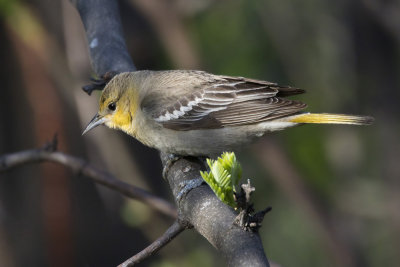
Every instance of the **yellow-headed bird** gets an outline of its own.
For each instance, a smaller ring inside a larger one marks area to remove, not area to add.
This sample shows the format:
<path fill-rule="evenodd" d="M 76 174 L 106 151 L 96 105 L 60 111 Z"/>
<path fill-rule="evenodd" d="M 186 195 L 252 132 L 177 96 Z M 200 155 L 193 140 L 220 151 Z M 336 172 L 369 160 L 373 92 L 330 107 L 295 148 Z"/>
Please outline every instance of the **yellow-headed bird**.
<path fill-rule="evenodd" d="M 164 152 L 182 155 L 213 155 L 232 150 L 250 142 L 268 132 L 275 131 L 307 123 L 349 124 L 362 125 L 372 124 L 373 118 L 368 116 L 345 115 L 335 114 L 316 114 L 303 112 L 307 105 L 299 101 L 287 99 L 287 96 L 303 93 L 301 89 L 279 85 L 270 82 L 239 77 L 223 76 L 210 74 L 202 71 L 178 70 L 171 71 L 141 71 L 121 73 L 115 76 L 105 87 L 100 99 L 99 110 L 83 132 L 85 133 L 97 126 L 103 124 L 111 128 L 121 129 L 144 144 Z"/>

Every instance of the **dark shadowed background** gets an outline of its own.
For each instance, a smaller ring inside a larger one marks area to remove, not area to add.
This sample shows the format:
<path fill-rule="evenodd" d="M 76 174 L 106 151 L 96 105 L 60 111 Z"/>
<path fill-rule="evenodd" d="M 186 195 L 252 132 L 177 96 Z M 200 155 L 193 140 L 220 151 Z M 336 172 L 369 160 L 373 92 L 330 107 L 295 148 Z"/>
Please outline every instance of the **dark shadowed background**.
<path fill-rule="evenodd" d="M 345 1 L 311 0 L 223 0 L 120 0 L 122 21 L 129 50 L 137 69 L 201 69 L 218 74 L 237 75 L 272 81 L 307 89 L 307 94 L 295 98 L 308 102 L 310 111 L 373 115 L 376 120 L 374 125 L 366 127 L 350 126 L 309 125 L 271 134 L 239 155 L 245 178 L 251 178 L 256 189 L 254 202 L 258 210 L 270 204 L 274 209 L 265 218 L 261 233 L 268 258 L 281 266 L 400 266 L 400 199 L 399 86 L 400 4 L 396 1 L 362 0 Z M 167 184 L 161 177 L 161 165 L 157 152 L 145 147 L 123 133 L 100 127 L 82 137 L 81 131 L 97 110 L 98 93 L 88 97 L 80 88 L 88 82 L 92 74 L 82 24 L 76 11 L 67 0 L 2 0 L 0 6 L 0 154 L 40 147 L 58 133 L 59 150 L 88 160 L 95 165 L 108 170 L 120 179 L 141 187 L 172 201 Z M 0 266 L 115 266 L 142 249 L 166 230 L 173 220 L 151 210 L 144 204 L 124 198 L 120 194 L 99 186 L 59 165 L 46 163 L 39 165 L 29 165 L 0 174 Z M 187 231 L 141 266 L 219 266 L 225 262 L 204 239 L 193 231 Z"/>

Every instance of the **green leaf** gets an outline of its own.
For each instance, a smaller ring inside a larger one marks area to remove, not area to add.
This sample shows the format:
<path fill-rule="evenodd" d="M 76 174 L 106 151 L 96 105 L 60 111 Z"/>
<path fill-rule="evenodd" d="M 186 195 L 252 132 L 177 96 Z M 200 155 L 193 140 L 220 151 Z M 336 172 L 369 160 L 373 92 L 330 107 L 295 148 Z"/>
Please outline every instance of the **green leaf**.
<path fill-rule="evenodd" d="M 242 170 L 240 164 L 237 160 L 235 154 L 232 152 L 224 152 L 217 160 L 207 159 L 207 163 L 210 169 L 210 172 L 199 172 L 203 178 L 211 188 L 220 200 L 229 205 L 235 208 L 236 204 L 234 200 L 234 195 L 235 187 L 238 183 L 241 178 Z"/>

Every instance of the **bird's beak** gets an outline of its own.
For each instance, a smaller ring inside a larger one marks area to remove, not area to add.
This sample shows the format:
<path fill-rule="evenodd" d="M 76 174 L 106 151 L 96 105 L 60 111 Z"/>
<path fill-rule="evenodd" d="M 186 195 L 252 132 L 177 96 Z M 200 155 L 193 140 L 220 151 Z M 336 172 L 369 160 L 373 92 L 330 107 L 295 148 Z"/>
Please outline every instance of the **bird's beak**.
<path fill-rule="evenodd" d="M 105 117 L 98 114 L 97 113 L 89 123 L 85 129 L 82 134 L 83 135 L 92 129 L 100 125 L 105 123 L 108 120 Z"/>

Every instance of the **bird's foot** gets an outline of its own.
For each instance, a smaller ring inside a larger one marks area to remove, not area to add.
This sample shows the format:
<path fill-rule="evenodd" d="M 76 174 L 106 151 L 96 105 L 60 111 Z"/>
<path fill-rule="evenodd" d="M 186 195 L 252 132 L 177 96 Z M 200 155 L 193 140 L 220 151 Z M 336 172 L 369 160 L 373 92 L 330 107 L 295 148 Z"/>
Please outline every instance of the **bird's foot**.
<path fill-rule="evenodd" d="M 204 183 L 205 181 L 201 178 L 194 178 L 196 179 L 186 180 L 184 181 L 179 184 L 180 190 L 176 197 L 176 200 L 178 204 L 182 198 L 186 195 L 193 189 L 198 187 Z"/>
<path fill-rule="evenodd" d="M 168 154 L 168 158 L 163 168 L 162 175 L 162 176 L 166 181 L 168 173 L 173 164 L 181 158 L 181 156 L 174 154 Z"/>

